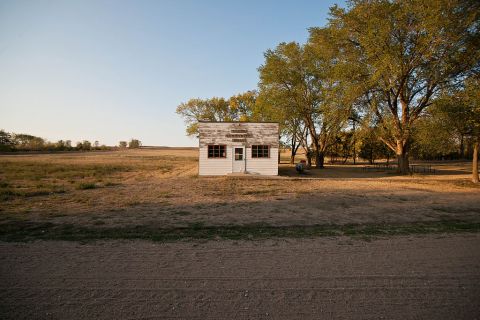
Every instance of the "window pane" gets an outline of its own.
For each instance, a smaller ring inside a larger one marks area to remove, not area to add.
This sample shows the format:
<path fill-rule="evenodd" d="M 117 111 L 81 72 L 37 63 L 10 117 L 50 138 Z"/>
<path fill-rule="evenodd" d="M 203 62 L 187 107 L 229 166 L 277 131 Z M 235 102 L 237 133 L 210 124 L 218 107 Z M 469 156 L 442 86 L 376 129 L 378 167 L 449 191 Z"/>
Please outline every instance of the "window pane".
<path fill-rule="evenodd" d="M 211 158 L 221 158 L 219 157 L 225 158 L 226 156 L 226 146 L 224 145 L 208 145 L 208 157 Z"/>
<path fill-rule="evenodd" d="M 269 146 L 267 145 L 252 145 L 252 158 L 269 158 Z"/>
<path fill-rule="evenodd" d="M 235 160 L 243 160 L 243 148 L 236 148 L 234 149 L 235 151 Z"/>

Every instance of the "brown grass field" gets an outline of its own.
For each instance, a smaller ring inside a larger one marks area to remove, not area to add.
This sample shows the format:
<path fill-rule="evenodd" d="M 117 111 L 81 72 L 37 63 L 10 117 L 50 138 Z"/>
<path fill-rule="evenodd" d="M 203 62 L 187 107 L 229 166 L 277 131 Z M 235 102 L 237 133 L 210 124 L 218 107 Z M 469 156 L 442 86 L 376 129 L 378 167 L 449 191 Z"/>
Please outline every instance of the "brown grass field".
<path fill-rule="evenodd" d="M 334 165 L 299 176 L 290 165 L 281 164 L 279 177 L 198 177 L 197 172 L 197 151 L 182 149 L 105 152 L 11 155 L 0 155 L 0 319 L 355 319 L 480 319 L 480 189 L 469 181 L 469 163 L 456 162 L 432 163 L 437 173 L 399 176 L 392 172 L 364 171 L 362 165 Z"/>
<path fill-rule="evenodd" d="M 322 232 L 357 233 L 351 227 L 372 226 L 392 229 L 378 232 L 395 232 L 394 228 L 408 225 L 407 231 L 423 232 L 437 228 L 470 229 L 478 229 L 480 220 L 480 188 L 469 182 L 470 163 L 464 162 L 429 163 L 436 169 L 436 174 L 419 174 L 399 176 L 392 172 L 362 170 L 363 165 L 329 165 L 323 170 L 311 170 L 310 174 L 299 176 L 291 165 L 281 164 L 279 177 L 243 177 L 239 176 L 199 177 L 196 149 L 150 149 L 104 152 L 20 155 L 0 155 L 0 227 L 2 240 L 19 240 L 33 238 L 59 239 L 98 238 L 149 238 L 161 240 L 196 237 L 262 236 L 257 231 L 262 227 L 265 236 L 286 233 L 302 236 Z M 408 228 L 420 222 L 422 230 Z M 284 153 L 282 161 L 286 163 L 288 155 Z M 202 229 L 208 229 L 208 234 L 201 234 Z"/>

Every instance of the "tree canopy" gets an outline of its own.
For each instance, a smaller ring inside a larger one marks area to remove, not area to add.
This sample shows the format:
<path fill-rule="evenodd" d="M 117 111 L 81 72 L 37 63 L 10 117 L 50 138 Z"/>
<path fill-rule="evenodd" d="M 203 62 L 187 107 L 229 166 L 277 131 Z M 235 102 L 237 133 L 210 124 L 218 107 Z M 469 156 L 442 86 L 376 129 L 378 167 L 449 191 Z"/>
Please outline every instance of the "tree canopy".
<path fill-rule="evenodd" d="M 478 99 L 478 75 L 480 71 L 480 2 L 473 0 L 442 0 L 434 1 L 412 0 L 350 0 L 345 8 L 331 7 L 329 21 L 326 26 L 309 28 L 309 40 L 304 44 L 283 42 L 264 53 L 264 63 L 258 68 L 260 81 L 257 89 L 229 98 L 193 99 L 179 105 L 176 112 L 185 119 L 188 135 L 196 135 L 198 121 L 257 121 L 266 120 L 280 122 L 282 138 L 289 142 L 293 160 L 297 148 L 302 145 L 308 153 L 314 151 L 316 167 L 323 167 L 324 156 L 341 138 L 344 151 L 349 149 L 349 136 L 354 147 L 356 135 L 341 133 L 350 129 L 348 122 L 355 113 L 355 121 L 375 134 L 367 139 L 369 146 L 374 146 L 382 154 L 390 154 L 378 146 L 378 140 L 396 154 L 399 172 L 409 172 L 409 156 L 412 151 L 426 155 L 450 153 L 458 139 L 449 135 L 450 147 L 441 149 L 438 144 L 444 141 L 441 123 L 446 114 L 457 114 L 457 117 L 449 117 L 450 133 L 463 138 L 476 131 L 477 106 L 468 111 L 459 104 L 473 106 Z M 436 130 L 440 133 L 436 140 L 427 134 L 428 130 Z"/>
<path fill-rule="evenodd" d="M 422 114 L 443 87 L 458 85 L 466 76 L 479 67 L 479 19 L 480 11 L 478 1 L 456 0 L 442 0 L 430 2 L 418 0 L 407 1 L 365 0 L 349 1 L 349 7 L 345 9 L 336 6 L 331 9 L 329 25 L 325 28 L 310 28 L 310 42 L 326 48 L 335 55 L 336 76 L 343 84 L 343 88 L 359 101 L 366 111 L 373 113 L 384 130 L 382 141 L 396 153 L 401 171 L 405 173 L 408 169 L 408 154 L 411 142 L 411 133 L 414 123 Z"/>

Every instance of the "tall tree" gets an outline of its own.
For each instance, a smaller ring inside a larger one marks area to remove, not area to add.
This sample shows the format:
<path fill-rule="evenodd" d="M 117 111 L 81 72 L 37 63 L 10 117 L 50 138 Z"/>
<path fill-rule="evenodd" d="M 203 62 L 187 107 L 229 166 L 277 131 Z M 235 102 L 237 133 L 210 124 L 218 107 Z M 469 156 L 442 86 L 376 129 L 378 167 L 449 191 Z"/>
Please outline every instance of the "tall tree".
<path fill-rule="evenodd" d="M 338 78 L 342 80 L 345 88 L 353 95 L 361 97 L 366 106 L 376 117 L 383 130 L 381 140 L 396 153 L 400 173 L 407 173 L 409 169 L 408 155 L 411 143 L 411 131 L 414 124 L 442 88 L 455 85 L 473 70 L 480 68 L 480 21 L 480 2 L 473 0 L 440 0 L 434 1 L 412 0 L 351 0 L 346 10 L 336 6 L 331 9 L 328 28 L 310 28 L 310 43 L 329 49 L 336 57 L 334 63 Z"/>
<path fill-rule="evenodd" d="M 411 151 L 412 156 L 418 159 L 436 159 L 454 155 L 458 152 L 459 139 L 449 119 L 443 116 L 436 110 L 435 105 L 432 105 L 427 113 L 418 119 L 415 124 L 412 131 L 412 137 L 415 142 L 412 146 Z"/>
<path fill-rule="evenodd" d="M 210 99 L 198 99 L 200 98 L 190 99 L 187 103 L 182 103 L 177 107 L 176 112 L 178 114 L 182 117 L 187 125 L 187 135 L 192 136 L 198 134 L 198 121 L 232 121 L 234 117 L 228 101 L 223 98 L 214 97 Z"/>
<path fill-rule="evenodd" d="M 190 99 L 187 103 L 182 103 L 177 107 L 176 111 L 184 120 L 187 125 L 187 135 L 192 136 L 198 134 L 198 127 L 197 125 L 199 121 L 265 121 L 269 120 L 270 115 L 266 110 L 262 110 L 257 103 L 258 92 L 252 90 L 233 96 L 228 99 L 215 97 L 208 99 Z"/>
<path fill-rule="evenodd" d="M 131 139 L 128 143 L 128 148 L 132 149 L 139 148 L 143 145 L 142 144 L 140 140 L 136 139 Z"/>
<path fill-rule="evenodd" d="M 9 132 L 7 132 L 2 129 L 0 131 L 0 151 L 11 151 L 13 147 L 14 143 L 12 136 Z"/>
<path fill-rule="evenodd" d="M 473 147 L 472 172 L 472 180 L 475 184 L 479 182 L 478 163 L 478 156 L 480 145 L 480 76 L 477 75 L 466 79 L 465 84 L 461 89 L 451 92 L 445 92 L 435 103 L 436 116 L 440 118 L 446 129 L 455 125 L 460 119 L 463 123 L 465 134 L 469 137 Z"/>
<path fill-rule="evenodd" d="M 14 142 L 16 147 L 20 150 L 40 150 L 44 149 L 46 143 L 45 139 L 31 135 L 27 134 L 15 134 L 14 137 Z"/>
<path fill-rule="evenodd" d="M 252 90 L 232 96 L 228 101 L 232 116 L 234 121 L 265 121 L 265 117 L 269 118 L 267 115 L 262 113 L 258 106 L 257 101 L 258 94 L 256 90 Z"/>
<path fill-rule="evenodd" d="M 279 44 L 274 50 L 266 50 L 264 64 L 259 67 L 260 77 L 260 96 L 267 96 L 273 108 L 284 114 L 295 117 L 303 121 L 308 130 L 313 148 L 314 155 L 317 168 L 323 168 L 325 152 L 336 133 L 345 121 L 338 104 L 333 103 L 328 97 L 332 83 L 328 75 L 329 62 L 316 54 L 312 47 L 308 45 L 302 46 L 295 42 Z"/>
<path fill-rule="evenodd" d="M 299 148 L 303 143 L 307 129 L 302 117 L 300 116 L 287 100 L 282 99 L 274 90 L 266 90 L 264 87 L 259 93 L 255 108 L 258 115 L 261 115 L 261 120 L 274 121 L 279 123 L 279 131 L 280 138 L 284 141 L 283 145 L 290 149 L 290 163 L 294 164 L 296 154 Z"/>

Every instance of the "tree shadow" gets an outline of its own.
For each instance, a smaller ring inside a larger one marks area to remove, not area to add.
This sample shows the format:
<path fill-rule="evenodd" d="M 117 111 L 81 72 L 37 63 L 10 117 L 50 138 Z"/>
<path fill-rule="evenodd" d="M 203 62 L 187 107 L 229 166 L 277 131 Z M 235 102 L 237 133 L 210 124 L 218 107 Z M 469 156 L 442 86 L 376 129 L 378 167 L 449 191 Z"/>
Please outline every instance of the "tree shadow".
<path fill-rule="evenodd" d="M 396 172 L 396 168 L 393 164 L 387 169 L 382 167 L 380 163 L 375 165 L 363 164 L 354 165 L 350 164 L 341 165 L 343 164 L 325 165 L 323 169 L 312 168 L 300 174 L 296 171 L 295 166 L 287 164 L 281 164 L 279 167 L 279 176 L 286 177 L 309 179 L 324 179 L 328 178 L 337 179 L 373 179 L 378 178 L 406 176 Z M 471 164 L 468 162 L 444 162 L 413 162 L 414 170 L 410 175 L 433 176 L 460 175 L 466 175 L 471 174 Z"/>

